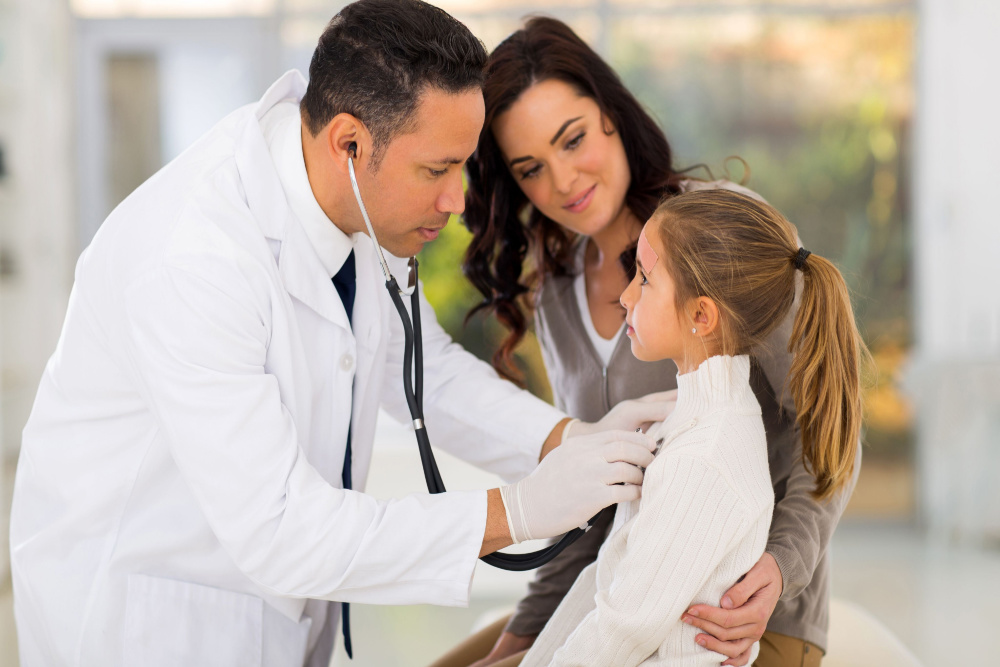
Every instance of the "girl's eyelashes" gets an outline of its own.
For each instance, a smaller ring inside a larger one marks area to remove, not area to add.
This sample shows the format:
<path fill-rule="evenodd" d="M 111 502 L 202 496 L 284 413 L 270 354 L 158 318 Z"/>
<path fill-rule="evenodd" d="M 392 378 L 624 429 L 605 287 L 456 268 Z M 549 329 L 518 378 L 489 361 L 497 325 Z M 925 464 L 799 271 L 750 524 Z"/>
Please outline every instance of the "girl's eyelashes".
<path fill-rule="evenodd" d="M 640 278 L 640 286 L 644 286 L 648 284 L 648 280 L 646 275 L 642 268 L 637 266 L 637 273 Z"/>

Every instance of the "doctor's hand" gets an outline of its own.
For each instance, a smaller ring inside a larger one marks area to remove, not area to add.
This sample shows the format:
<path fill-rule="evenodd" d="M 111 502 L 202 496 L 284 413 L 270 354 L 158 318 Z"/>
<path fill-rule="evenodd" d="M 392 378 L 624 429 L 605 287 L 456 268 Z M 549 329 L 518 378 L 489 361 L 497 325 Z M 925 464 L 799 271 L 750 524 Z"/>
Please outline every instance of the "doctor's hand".
<path fill-rule="evenodd" d="M 653 460 L 654 440 L 645 434 L 626 431 L 607 431 L 591 435 L 571 437 L 565 444 L 552 450 L 529 476 L 516 483 L 500 489 L 506 512 L 511 536 L 515 543 L 560 535 L 584 524 L 607 505 L 634 500 L 640 497 L 643 474 L 639 467 L 647 467 Z"/>
<path fill-rule="evenodd" d="M 652 423 L 663 421 L 673 412 L 677 398 L 677 390 L 672 390 L 650 394 L 638 399 L 622 401 L 612 408 L 602 419 L 595 423 L 589 423 L 576 420 L 570 422 L 565 429 L 566 437 L 590 434 L 610 430 L 623 430 L 634 431 L 641 428 L 644 432 Z"/>
<path fill-rule="evenodd" d="M 693 605 L 681 620 L 702 630 L 705 634 L 699 634 L 694 638 L 698 644 L 708 649 L 725 655 L 729 658 L 722 665 L 739 667 L 748 664 L 752 644 L 760 639 L 774 610 L 783 589 L 783 578 L 774 557 L 766 552 L 744 577 L 723 595 L 720 608 L 707 605 Z"/>

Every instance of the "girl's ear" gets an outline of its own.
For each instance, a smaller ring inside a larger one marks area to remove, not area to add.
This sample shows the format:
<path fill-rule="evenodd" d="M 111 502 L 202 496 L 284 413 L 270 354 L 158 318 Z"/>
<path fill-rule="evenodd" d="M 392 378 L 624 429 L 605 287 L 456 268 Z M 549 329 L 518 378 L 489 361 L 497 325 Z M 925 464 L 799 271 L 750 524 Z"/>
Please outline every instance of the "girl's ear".
<path fill-rule="evenodd" d="M 719 327 L 720 316 L 718 307 L 714 301 L 710 297 L 701 296 L 691 300 L 688 310 L 689 315 L 696 330 L 696 335 L 700 337 L 711 336 L 716 333 Z"/>

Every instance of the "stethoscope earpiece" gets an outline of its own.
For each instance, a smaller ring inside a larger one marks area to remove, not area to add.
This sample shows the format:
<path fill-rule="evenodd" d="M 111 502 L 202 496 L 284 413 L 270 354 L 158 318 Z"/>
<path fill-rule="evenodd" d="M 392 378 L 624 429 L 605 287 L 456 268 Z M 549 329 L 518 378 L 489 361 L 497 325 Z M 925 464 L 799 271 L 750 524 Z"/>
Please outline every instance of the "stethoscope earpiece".
<path fill-rule="evenodd" d="M 348 146 L 347 150 L 351 159 L 356 158 L 357 154 L 357 142 L 351 142 Z"/>

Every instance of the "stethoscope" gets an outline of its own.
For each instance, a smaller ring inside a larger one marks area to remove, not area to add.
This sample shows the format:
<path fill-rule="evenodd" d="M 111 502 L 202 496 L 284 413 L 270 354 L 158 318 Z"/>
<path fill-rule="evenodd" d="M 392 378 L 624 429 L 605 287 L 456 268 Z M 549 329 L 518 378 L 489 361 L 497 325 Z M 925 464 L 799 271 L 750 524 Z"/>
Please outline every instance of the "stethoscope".
<path fill-rule="evenodd" d="M 409 259 L 406 291 L 400 288 L 386 261 L 363 202 L 356 178 L 353 160 L 358 146 L 353 141 L 348 148 L 348 169 L 353 190 L 385 278 L 385 285 L 402 322 L 404 334 L 403 386 L 413 425 L 428 491 L 432 494 L 442 493 L 446 491 L 433 454 L 425 426 L 422 406 L 423 394 L 423 374 L 422 339 L 418 283 L 418 262 L 414 256 Z M 513 571 L 523 571 L 537 568 L 550 561 L 586 532 L 596 519 L 596 515 L 589 521 L 586 529 L 577 528 L 564 535 L 559 541 L 543 549 L 534 552 L 521 554 L 507 554 L 498 552 L 480 557 L 483 561 L 498 568 Z M 403 296 L 409 296 L 412 315 L 407 313 L 403 300 Z"/>

